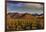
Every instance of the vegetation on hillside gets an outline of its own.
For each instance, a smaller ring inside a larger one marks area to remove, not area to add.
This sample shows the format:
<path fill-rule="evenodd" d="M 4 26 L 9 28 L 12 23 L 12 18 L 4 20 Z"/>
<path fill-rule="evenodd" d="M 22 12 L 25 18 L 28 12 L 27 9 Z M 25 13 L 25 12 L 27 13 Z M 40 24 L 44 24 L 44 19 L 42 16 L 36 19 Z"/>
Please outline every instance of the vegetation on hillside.
<path fill-rule="evenodd" d="M 11 17 L 10 15 L 7 15 L 7 30 L 11 31 L 9 30 L 13 31 L 12 30 L 18 31 L 22 30 L 20 31 L 25 30 L 30 30 L 39 29 L 43 29 L 44 27 L 44 16 L 33 16 L 30 14 L 23 14 L 23 16 L 21 15 L 23 17 L 17 16 L 15 15 Z M 17 13 L 17 15 L 18 15 L 18 14 Z M 20 15 L 20 14 L 19 13 L 19 15 Z M 13 17 L 13 18 L 12 19 L 12 17 Z M 16 19 L 16 17 L 17 17 L 17 18 Z"/>

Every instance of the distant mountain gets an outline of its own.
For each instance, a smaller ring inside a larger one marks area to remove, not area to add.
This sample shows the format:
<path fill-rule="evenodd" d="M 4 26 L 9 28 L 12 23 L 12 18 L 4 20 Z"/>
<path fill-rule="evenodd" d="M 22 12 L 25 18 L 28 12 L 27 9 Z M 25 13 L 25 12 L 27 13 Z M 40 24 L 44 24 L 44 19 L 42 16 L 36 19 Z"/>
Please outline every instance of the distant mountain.
<path fill-rule="evenodd" d="M 31 14 L 34 16 L 44 16 L 44 12 L 43 14 L 39 14 L 35 13 L 37 14 Z"/>
<path fill-rule="evenodd" d="M 8 15 L 12 18 L 19 18 L 17 19 L 22 18 L 30 18 L 36 16 L 43 16 L 45 14 L 42 14 L 38 15 L 40 14 L 35 14 L 23 13 L 9 13 L 6 15 Z"/>

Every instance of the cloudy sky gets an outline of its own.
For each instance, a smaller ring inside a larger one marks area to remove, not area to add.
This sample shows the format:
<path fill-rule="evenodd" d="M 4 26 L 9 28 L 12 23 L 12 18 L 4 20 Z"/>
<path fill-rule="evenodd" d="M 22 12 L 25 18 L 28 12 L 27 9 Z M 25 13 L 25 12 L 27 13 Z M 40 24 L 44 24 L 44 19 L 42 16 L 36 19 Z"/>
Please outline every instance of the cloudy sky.
<path fill-rule="evenodd" d="M 21 13 L 26 13 L 24 12 L 29 13 L 34 13 L 32 14 L 36 13 L 40 14 L 43 13 L 43 5 L 42 4 L 30 3 L 22 3 L 18 2 L 20 3 L 14 2 L 7 2 L 7 12 L 12 12 L 12 13 L 16 12 Z"/>

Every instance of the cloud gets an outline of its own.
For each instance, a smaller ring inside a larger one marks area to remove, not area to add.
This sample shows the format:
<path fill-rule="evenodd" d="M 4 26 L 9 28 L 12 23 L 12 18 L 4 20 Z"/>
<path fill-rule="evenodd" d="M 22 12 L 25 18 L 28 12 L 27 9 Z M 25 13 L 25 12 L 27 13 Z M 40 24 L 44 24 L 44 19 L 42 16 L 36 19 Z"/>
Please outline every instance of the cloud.
<path fill-rule="evenodd" d="M 36 8 L 40 8 L 44 6 L 43 5 L 34 3 L 25 3 L 25 5 L 29 7 L 32 6 Z"/>

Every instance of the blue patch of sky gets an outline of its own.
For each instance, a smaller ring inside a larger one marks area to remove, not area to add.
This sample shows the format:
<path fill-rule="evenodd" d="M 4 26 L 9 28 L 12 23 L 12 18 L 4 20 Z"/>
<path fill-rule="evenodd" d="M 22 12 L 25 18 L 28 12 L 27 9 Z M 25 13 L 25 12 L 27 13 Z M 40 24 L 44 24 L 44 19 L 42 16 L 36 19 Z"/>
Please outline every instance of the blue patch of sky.
<path fill-rule="evenodd" d="M 13 11 L 24 12 L 30 12 L 35 13 L 33 12 L 37 13 L 35 12 L 39 13 L 40 11 L 42 13 L 44 11 L 36 9 L 32 9 L 32 8 L 31 6 L 29 10 L 27 6 L 26 8 L 26 5 L 23 3 L 7 3 L 7 7 L 11 10 L 8 11 Z M 34 6 L 34 8 L 35 8 L 35 7 Z"/>

